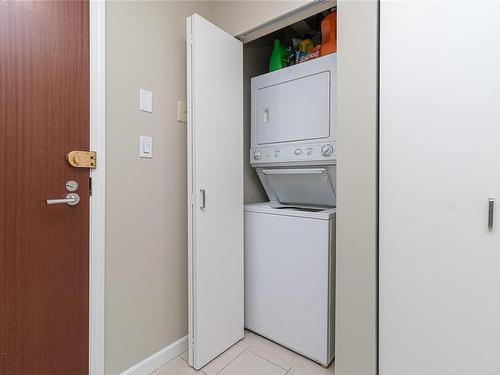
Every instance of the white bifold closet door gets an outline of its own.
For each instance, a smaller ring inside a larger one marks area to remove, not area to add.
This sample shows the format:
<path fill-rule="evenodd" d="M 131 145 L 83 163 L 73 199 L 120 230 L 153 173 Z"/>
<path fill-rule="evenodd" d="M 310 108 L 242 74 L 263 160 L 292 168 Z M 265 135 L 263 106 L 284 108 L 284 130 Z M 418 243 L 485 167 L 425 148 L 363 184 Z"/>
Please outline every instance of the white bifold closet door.
<path fill-rule="evenodd" d="M 189 320 L 189 363 L 197 370 L 242 338 L 244 333 L 243 216 L 243 111 L 242 43 L 196 14 L 187 19 L 188 83 L 188 239 L 189 254 L 188 258 Z"/>
<path fill-rule="evenodd" d="M 380 266 L 379 323 L 380 375 L 500 374 L 500 153 L 500 1 L 385 1 L 381 3 L 380 24 Z M 489 199 L 494 199 L 496 205 L 489 224 Z"/>

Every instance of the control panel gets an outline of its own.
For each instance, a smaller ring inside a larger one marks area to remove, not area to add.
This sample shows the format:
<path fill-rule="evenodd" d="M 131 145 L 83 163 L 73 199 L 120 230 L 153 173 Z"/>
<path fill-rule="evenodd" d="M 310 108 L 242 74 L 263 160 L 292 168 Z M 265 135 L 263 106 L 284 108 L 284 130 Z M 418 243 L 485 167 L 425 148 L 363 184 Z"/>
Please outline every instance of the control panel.
<path fill-rule="evenodd" d="M 250 160 L 252 164 L 286 162 L 315 161 L 321 161 L 336 160 L 336 146 L 335 141 L 331 143 L 303 144 L 271 146 L 255 148 L 250 150 Z"/>

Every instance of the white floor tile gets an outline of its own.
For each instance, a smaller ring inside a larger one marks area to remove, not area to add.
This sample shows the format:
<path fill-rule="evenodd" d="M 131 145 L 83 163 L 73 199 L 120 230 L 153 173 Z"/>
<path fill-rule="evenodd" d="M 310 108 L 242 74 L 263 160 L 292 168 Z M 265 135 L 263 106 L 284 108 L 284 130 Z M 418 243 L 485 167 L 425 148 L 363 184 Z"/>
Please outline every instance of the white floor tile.
<path fill-rule="evenodd" d="M 334 374 L 334 368 L 333 364 L 328 368 L 326 368 L 305 357 L 294 352 L 282 346 L 262 337 L 251 332 L 249 332 L 249 339 L 246 341 L 249 342 L 247 349 L 252 352 L 285 369 L 290 370 L 291 375 L 330 375 Z"/>
<path fill-rule="evenodd" d="M 246 330 L 245 330 L 244 334 L 244 338 L 237 344 L 240 346 L 244 349 L 248 349 L 252 344 L 254 344 L 260 340 L 262 340 L 263 339 L 259 336 L 250 331 Z"/>
<path fill-rule="evenodd" d="M 306 358 L 295 358 L 295 360 L 291 363 L 292 367 L 290 371 L 290 375 L 333 375 L 335 372 L 334 367 L 334 363 L 327 368 L 326 368 Z"/>
<path fill-rule="evenodd" d="M 202 368 L 202 371 L 208 375 L 213 375 L 217 374 L 232 361 L 241 354 L 245 350 L 237 344 L 234 345 Z"/>
<path fill-rule="evenodd" d="M 227 366 L 218 374 L 222 375 L 285 375 L 287 371 L 249 351 L 245 351 Z"/>
<path fill-rule="evenodd" d="M 251 345 L 248 348 L 248 350 L 270 361 L 287 370 L 288 370 L 292 367 L 292 363 L 297 362 L 303 357 L 289 350 L 282 346 L 264 338 L 260 336 L 254 334 Z"/>
<path fill-rule="evenodd" d="M 178 356 L 178 357 L 155 371 L 152 375 L 232 375 L 334 375 L 334 365 L 332 364 L 329 368 L 325 368 L 318 364 L 286 348 L 249 331 L 245 331 L 245 337 L 239 342 L 204 367 L 199 371 L 192 369 L 187 363 L 187 351 Z"/>
<path fill-rule="evenodd" d="M 203 372 L 195 370 L 189 366 L 187 362 L 179 357 L 177 357 L 161 367 L 151 374 L 154 375 L 203 375 Z"/>

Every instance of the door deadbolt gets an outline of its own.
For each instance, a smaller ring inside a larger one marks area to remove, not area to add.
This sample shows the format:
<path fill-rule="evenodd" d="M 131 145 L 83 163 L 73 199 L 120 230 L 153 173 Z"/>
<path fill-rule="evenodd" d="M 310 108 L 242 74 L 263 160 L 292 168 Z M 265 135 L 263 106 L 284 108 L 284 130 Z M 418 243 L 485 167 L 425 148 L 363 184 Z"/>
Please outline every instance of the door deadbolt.
<path fill-rule="evenodd" d="M 77 168 L 87 168 L 96 169 L 96 151 L 72 151 L 67 154 L 66 159 L 71 166 Z"/>

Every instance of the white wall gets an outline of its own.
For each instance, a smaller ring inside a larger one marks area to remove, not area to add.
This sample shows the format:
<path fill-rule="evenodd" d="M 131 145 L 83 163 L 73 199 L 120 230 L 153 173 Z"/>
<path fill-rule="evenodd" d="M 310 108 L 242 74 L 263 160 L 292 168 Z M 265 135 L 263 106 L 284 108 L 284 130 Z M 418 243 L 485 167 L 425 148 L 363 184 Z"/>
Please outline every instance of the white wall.
<path fill-rule="evenodd" d="M 293 10 L 311 1 L 309 0 L 292 0 L 264 1 L 235 0 L 231 1 L 213 1 L 213 22 L 221 28 L 232 35 L 237 35 L 242 33 Z"/>
<path fill-rule="evenodd" d="M 187 334 L 187 295 L 186 124 L 176 122 L 177 99 L 186 100 L 186 71 L 185 18 L 195 12 L 210 17 L 210 2 L 109 1 L 107 5 L 106 46 L 107 131 L 106 258 L 106 319 L 105 324 L 106 374 L 116 374 L 128 368 Z M 153 91 L 153 114 L 138 111 L 139 87 Z M 139 135 L 153 136 L 153 159 L 139 159 L 138 153 Z"/>
<path fill-rule="evenodd" d="M 377 168 L 378 134 L 378 2 L 369 1 L 339 0 L 337 6 L 338 18 L 338 157 L 337 180 L 337 282 L 336 339 L 336 375 L 375 375 L 377 370 L 377 236 L 378 172 Z"/>

